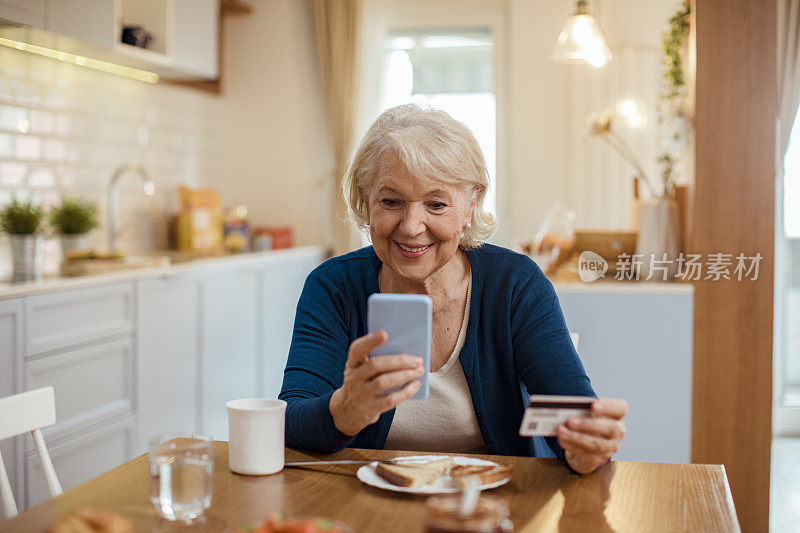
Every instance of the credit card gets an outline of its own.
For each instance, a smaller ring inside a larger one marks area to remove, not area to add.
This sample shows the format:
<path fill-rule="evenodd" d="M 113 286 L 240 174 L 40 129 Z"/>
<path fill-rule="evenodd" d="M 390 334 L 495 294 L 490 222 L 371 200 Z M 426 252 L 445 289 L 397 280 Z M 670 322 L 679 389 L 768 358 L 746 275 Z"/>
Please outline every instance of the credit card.
<path fill-rule="evenodd" d="M 574 416 L 589 416 L 592 404 L 597 398 L 584 396 L 533 395 L 531 395 L 529 406 L 526 410 L 519 431 L 520 436 L 556 436 L 558 427 L 568 419 Z"/>

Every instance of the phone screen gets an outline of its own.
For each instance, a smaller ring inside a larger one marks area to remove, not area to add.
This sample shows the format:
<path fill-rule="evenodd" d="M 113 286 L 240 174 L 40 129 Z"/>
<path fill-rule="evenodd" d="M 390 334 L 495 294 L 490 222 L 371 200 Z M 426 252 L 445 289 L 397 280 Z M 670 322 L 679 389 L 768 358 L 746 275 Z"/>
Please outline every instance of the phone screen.
<path fill-rule="evenodd" d="M 388 341 L 373 351 L 370 356 L 389 355 L 403 353 L 423 357 L 426 373 L 420 378 L 421 386 L 412 399 L 426 399 L 429 393 L 428 376 L 430 369 L 430 361 L 432 318 L 432 301 L 428 296 L 407 294 L 377 293 L 368 297 L 368 332 L 383 330 L 387 332 Z"/>

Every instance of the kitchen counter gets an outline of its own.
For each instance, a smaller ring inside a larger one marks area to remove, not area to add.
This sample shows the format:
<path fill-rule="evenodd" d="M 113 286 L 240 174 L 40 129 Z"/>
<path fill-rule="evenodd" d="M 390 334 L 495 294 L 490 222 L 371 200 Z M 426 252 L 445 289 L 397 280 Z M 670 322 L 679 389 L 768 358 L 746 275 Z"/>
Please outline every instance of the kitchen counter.
<path fill-rule="evenodd" d="M 13 297 L 26 296 L 41 293 L 96 285 L 174 275 L 184 273 L 199 273 L 209 270 L 218 270 L 227 266 L 236 267 L 265 264 L 271 261 L 322 253 L 322 246 L 305 246 L 285 249 L 216 256 L 186 260 L 165 266 L 139 267 L 100 274 L 71 277 L 58 276 L 32 282 L 12 283 L 8 282 L 0 283 L 0 300 Z"/>
<path fill-rule="evenodd" d="M 682 295 L 693 295 L 694 287 L 692 283 L 682 281 L 670 282 L 653 280 L 649 281 L 622 281 L 614 279 L 614 273 L 609 273 L 603 278 L 589 282 L 581 281 L 576 271 L 568 267 L 562 267 L 553 274 L 548 276 L 558 293 L 575 294 L 601 294 Z"/>
<path fill-rule="evenodd" d="M 217 269 L 221 267 L 254 265 L 268 262 L 273 258 L 288 258 L 322 252 L 322 246 L 306 246 L 287 249 L 224 255 L 210 257 L 184 258 L 165 266 L 136 267 L 106 273 L 71 277 L 61 276 L 48 277 L 41 281 L 20 283 L 0 282 L 0 300 L 7 298 L 113 282 L 141 279 L 193 272 L 201 272 L 207 269 Z M 663 295 L 692 295 L 695 289 L 691 283 L 678 282 L 618 281 L 611 278 L 598 280 L 593 282 L 583 282 L 575 275 L 561 273 L 551 279 L 558 294 L 640 294 Z M 165 255 L 180 255 L 168 251 Z"/>
<path fill-rule="evenodd" d="M 692 283 L 678 282 L 663 282 L 598 280 L 593 282 L 571 281 L 561 281 L 557 279 L 552 281 L 557 293 L 584 294 L 620 294 L 665 295 L 693 295 L 694 287 Z"/>

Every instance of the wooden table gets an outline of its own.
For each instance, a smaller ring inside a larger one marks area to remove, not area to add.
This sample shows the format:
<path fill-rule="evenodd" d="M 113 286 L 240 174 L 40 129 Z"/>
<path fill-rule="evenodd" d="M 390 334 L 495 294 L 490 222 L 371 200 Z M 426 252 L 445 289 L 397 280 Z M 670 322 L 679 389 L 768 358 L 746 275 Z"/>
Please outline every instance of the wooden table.
<path fill-rule="evenodd" d="M 425 515 L 425 497 L 388 492 L 363 485 L 355 476 L 355 466 L 319 467 L 315 469 L 285 469 L 276 475 L 255 477 L 237 475 L 230 472 L 227 461 L 227 442 L 216 442 L 215 447 L 214 492 L 205 524 L 189 528 L 160 520 L 149 500 L 148 456 L 143 455 L 0 524 L 0 532 L 38 532 L 46 529 L 59 517 L 84 506 L 115 511 L 134 521 L 135 531 L 224 531 L 229 527 L 247 523 L 258 524 L 271 512 L 281 510 L 296 515 L 333 517 L 349 524 L 358 532 L 395 532 L 411 533 L 423 530 Z M 507 500 L 517 532 L 559 531 L 565 532 L 740 531 L 724 467 L 716 465 L 686 465 L 622 462 L 612 462 L 589 476 L 572 475 L 558 460 L 477 455 L 514 465 L 514 477 L 508 485 L 491 491 L 493 495 Z M 336 454 L 326 455 L 286 449 L 286 461 L 325 459 L 384 459 L 409 453 L 396 451 L 349 449 Z"/>

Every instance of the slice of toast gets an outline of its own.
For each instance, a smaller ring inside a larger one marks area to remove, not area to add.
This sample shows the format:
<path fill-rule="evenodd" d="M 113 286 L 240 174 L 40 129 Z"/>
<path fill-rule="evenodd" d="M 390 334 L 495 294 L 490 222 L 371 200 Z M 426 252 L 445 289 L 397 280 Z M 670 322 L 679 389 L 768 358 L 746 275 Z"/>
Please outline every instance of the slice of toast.
<path fill-rule="evenodd" d="M 388 463 L 378 462 L 376 469 L 376 473 L 384 479 L 392 484 L 404 487 L 419 487 L 430 483 L 449 472 L 453 464 L 453 460 L 449 456 L 444 458 L 423 463 Z"/>
<path fill-rule="evenodd" d="M 456 486 L 462 486 L 470 475 L 475 475 L 479 476 L 481 485 L 485 485 L 497 482 L 512 476 L 513 468 L 511 465 L 454 465 L 450 471 L 450 475 Z"/>

